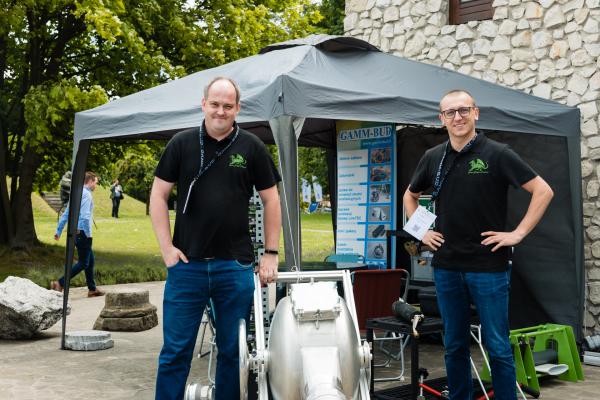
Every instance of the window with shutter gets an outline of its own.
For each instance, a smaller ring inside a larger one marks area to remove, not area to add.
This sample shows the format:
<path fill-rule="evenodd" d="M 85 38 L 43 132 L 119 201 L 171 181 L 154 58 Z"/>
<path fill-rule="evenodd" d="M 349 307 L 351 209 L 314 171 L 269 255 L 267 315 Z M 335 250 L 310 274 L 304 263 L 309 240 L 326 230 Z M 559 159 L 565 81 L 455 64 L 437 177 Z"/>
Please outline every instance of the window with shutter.
<path fill-rule="evenodd" d="M 493 0 L 450 0 L 449 15 L 450 24 L 455 25 L 465 23 L 469 21 L 492 19 L 493 15 Z"/>

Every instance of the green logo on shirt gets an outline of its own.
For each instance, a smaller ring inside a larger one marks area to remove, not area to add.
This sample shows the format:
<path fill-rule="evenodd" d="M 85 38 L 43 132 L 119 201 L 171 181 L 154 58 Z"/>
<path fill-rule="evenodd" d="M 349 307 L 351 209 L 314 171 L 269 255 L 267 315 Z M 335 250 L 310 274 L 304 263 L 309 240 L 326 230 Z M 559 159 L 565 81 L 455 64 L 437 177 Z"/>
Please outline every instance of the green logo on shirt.
<path fill-rule="evenodd" d="M 230 162 L 229 166 L 234 167 L 242 168 L 246 168 L 246 160 L 242 155 L 238 154 L 234 154 L 230 155 Z"/>
<path fill-rule="evenodd" d="M 484 161 L 478 158 L 474 159 L 469 162 L 469 169 L 468 174 L 475 174 L 488 173 L 488 164 Z"/>

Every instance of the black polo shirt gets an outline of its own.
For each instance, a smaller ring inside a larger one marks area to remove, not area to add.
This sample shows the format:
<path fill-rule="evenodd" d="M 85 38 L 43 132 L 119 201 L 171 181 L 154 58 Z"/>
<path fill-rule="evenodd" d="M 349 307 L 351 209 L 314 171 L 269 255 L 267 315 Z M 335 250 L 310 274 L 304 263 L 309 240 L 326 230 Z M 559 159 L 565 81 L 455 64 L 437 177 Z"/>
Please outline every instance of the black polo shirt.
<path fill-rule="evenodd" d="M 177 209 L 173 240 L 173 244 L 191 259 L 199 259 L 213 257 L 229 260 L 236 260 L 246 263 L 254 260 L 253 248 L 249 231 L 248 214 L 249 201 L 253 193 L 253 185 L 259 191 L 275 186 L 280 178 L 272 160 L 264 144 L 254 135 L 241 129 L 237 138 L 231 145 L 197 181 L 191 191 L 185 215 L 183 210 L 188 190 L 193 178 L 197 175 L 200 167 L 200 128 L 191 128 L 176 134 L 166 146 L 155 172 L 156 176 L 168 182 L 177 183 Z M 204 151 L 204 165 L 208 164 L 219 150 L 224 149 L 234 138 L 235 130 L 220 142 L 203 133 Z"/>
<path fill-rule="evenodd" d="M 449 144 L 443 143 L 427 151 L 420 161 L 410 183 L 410 191 L 414 193 L 422 192 L 434 186 L 435 179 L 444 151 L 447 151 L 442 173 L 451 168 L 444 181 L 436 202 L 436 231 L 443 233 L 445 243 L 434 253 L 432 264 L 435 267 L 465 271 L 477 271 L 494 272 L 506 270 L 508 265 L 509 248 L 503 247 L 491 253 L 492 245 L 486 247 L 480 243 L 484 238 L 481 233 L 487 231 L 506 231 L 507 198 L 508 186 L 519 187 L 538 175 L 507 145 L 496 142 L 479 133 L 471 148 L 458 154 Z"/>

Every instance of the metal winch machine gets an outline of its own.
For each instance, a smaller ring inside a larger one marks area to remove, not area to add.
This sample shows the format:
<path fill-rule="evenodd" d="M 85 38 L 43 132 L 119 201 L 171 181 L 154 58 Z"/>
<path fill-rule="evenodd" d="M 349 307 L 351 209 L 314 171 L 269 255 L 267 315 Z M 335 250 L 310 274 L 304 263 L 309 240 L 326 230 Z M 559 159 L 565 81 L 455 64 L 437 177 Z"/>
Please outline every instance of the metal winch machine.
<path fill-rule="evenodd" d="M 239 349 L 240 399 L 279 400 L 370 400 L 369 388 L 371 365 L 371 352 L 367 342 L 361 342 L 350 276 L 349 271 L 303 271 L 279 273 L 277 283 L 286 285 L 286 296 L 279 301 L 274 312 L 267 337 L 265 330 L 263 311 L 263 293 L 258 277 L 255 273 L 254 314 L 255 333 L 251 353 L 248 347 L 246 325 L 244 319 L 239 322 Z M 186 391 L 186 400 L 213 399 L 215 394 L 211 387 L 191 384 Z M 255 377 L 257 388 L 249 389 L 249 376 Z M 344 298 L 338 296 L 337 281 L 343 286 Z"/>

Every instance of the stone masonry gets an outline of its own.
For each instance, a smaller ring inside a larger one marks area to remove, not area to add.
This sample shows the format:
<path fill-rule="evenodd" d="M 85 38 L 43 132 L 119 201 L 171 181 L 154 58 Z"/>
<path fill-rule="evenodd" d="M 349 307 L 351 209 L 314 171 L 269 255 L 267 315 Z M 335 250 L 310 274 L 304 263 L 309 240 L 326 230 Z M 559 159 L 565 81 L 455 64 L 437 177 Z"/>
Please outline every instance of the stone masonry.
<path fill-rule="evenodd" d="M 493 20 L 473 21 L 459 25 L 448 25 L 449 0 L 346 0 L 345 34 L 365 40 L 387 52 L 414 60 L 440 66 L 541 97 L 579 108 L 581 112 L 581 154 L 586 282 L 586 308 L 583 322 L 587 334 L 600 333 L 600 134 L 598 128 L 600 124 L 600 0 L 495 0 Z"/>
<path fill-rule="evenodd" d="M 150 329 L 158 325 L 157 308 L 149 302 L 149 291 L 137 289 L 121 289 L 117 291 L 107 292 L 105 298 L 105 305 L 95 323 L 93 329 L 97 330 L 112 331 L 124 331 L 137 332 Z"/>

